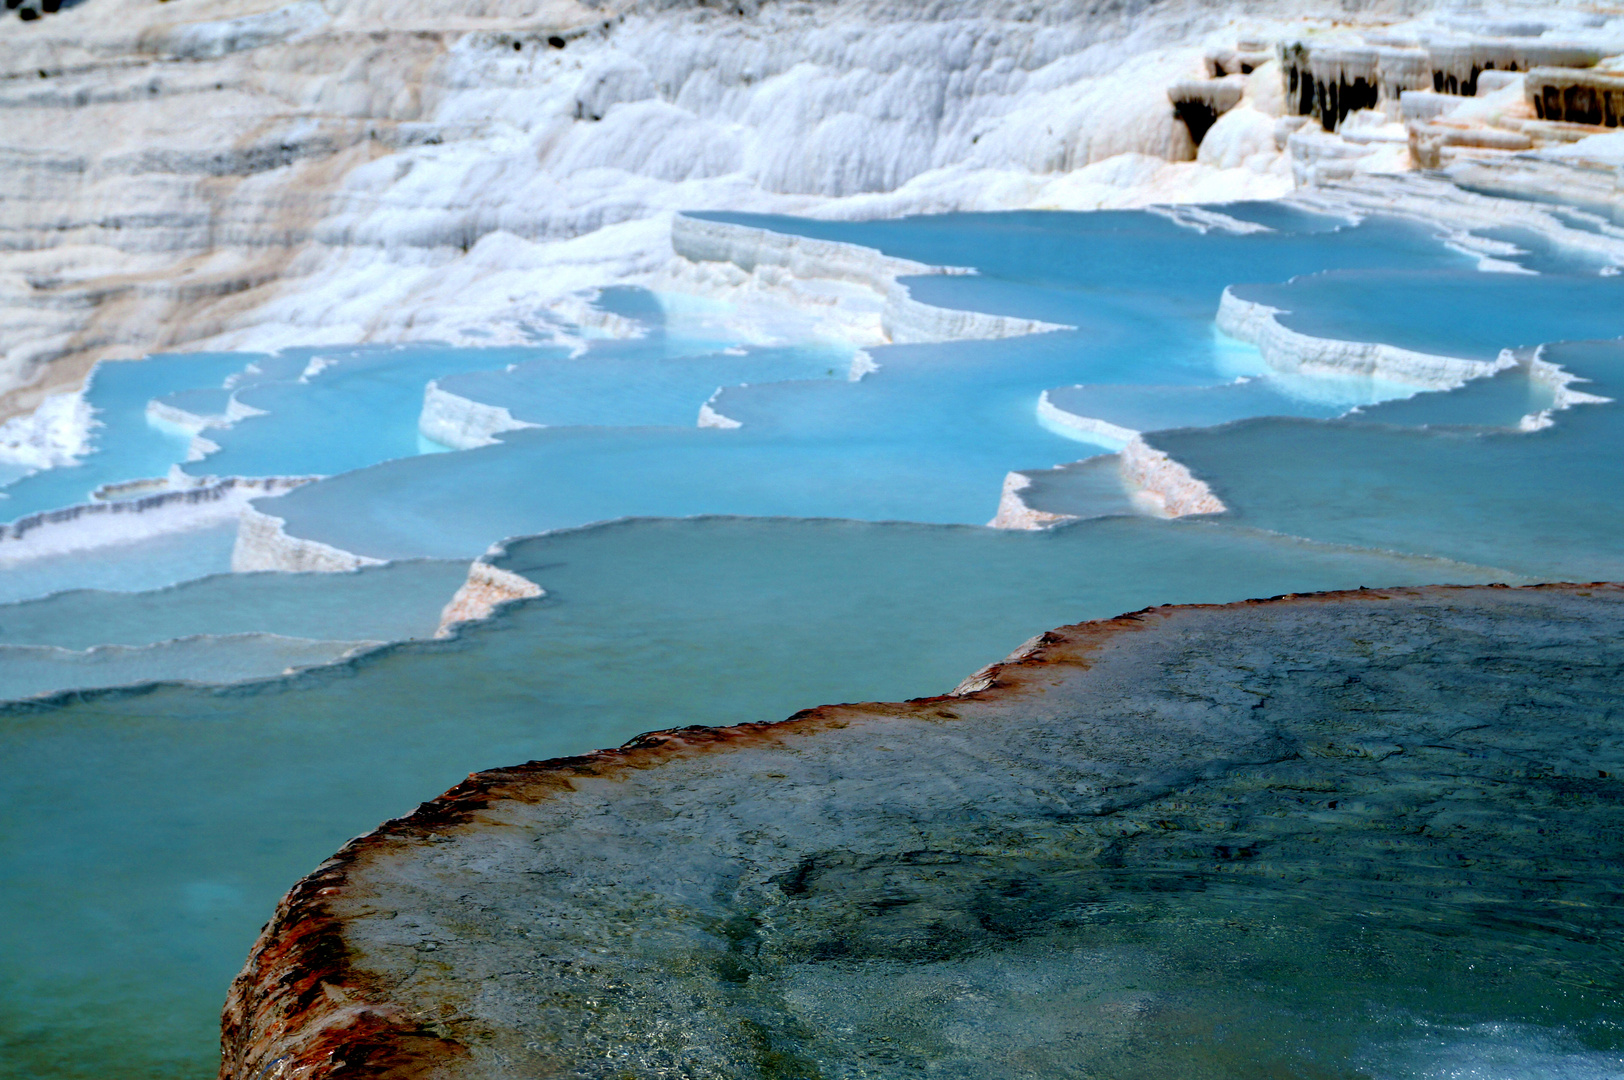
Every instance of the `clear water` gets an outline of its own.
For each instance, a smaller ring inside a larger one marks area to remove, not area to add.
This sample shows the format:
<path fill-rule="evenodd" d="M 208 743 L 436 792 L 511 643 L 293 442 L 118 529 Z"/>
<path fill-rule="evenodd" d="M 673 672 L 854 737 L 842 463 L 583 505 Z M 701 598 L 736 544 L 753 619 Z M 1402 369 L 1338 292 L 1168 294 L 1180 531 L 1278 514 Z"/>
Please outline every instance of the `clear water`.
<path fill-rule="evenodd" d="M 728 724 L 782 716 L 824 701 L 902 698 L 946 691 L 968 672 L 1049 626 L 1169 601 L 1225 600 L 1278 591 L 1493 577 L 1469 567 L 1351 552 L 1218 526 L 1119 517 L 1050 533 L 1022 534 L 963 527 L 721 519 L 631 522 L 521 542 L 501 562 L 543 584 L 549 594 L 449 643 L 398 646 L 331 669 L 229 691 L 169 686 L 64 699 L 49 706 L 15 706 L 0 721 L 8 777 L 0 793 L 0 909 L 0 1076 L 201 1076 L 213 1070 L 219 1002 L 279 893 L 348 838 L 480 768 L 616 744 L 644 730 L 689 724 Z"/>
<path fill-rule="evenodd" d="M 1146 214 L 955 215 L 890 222 L 820 223 L 744 215 L 709 215 L 748 224 L 785 227 L 932 263 L 977 266 L 978 274 L 909 279 L 914 295 L 926 302 L 1058 322 L 1076 330 L 994 341 L 896 346 L 871 351 L 881 369 L 858 382 L 826 377 L 728 386 L 711 401 L 716 412 L 744 425 L 735 431 L 681 427 L 559 427 L 510 433 L 466 459 L 397 459 L 296 491 L 274 503 L 289 532 L 376 558 L 473 556 L 494 538 L 572 527 L 625 515 L 741 514 L 819 516 L 980 524 L 994 516 L 1004 475 L 1011 469 L 1043 468 L 1079 457 L 1074 439 L 1034 423 L 1038 394 L 1067 384 L 1214 387 L 1215 406 L 1191 391 L 1191 417 L 1302 411 L 1315 416 L 1414 390 L 1358 380 L 1272 379 L 1236 402 L 1230 384 L 1238 374 L 1268 374 L 1256 355 L 1214 336 L 1211 318 L 1225 286 L 1240 277 L 1283 278 L 1325 267 L 1423 266 L 1446 278 L 1469 264 L 1416 228 L 1379 221 L 1331 232 L 1201 235 Z M 599 383 L 589 379 L 579 402 L 559 388 L 563 367 L 550 362 L 538 368 L 447 381 L 447 389 L 471 383 L 478 401 L 518 407 L 523 415 L 598 420 L 603 411 Z M 655 405 L 629 410 L 644 423 L 684 411 Z M 697 381 L 688 396 L 688 417 L 709 394 Z M 540 381 L 527 393 L 504 389 L 535 373 Z"/>
<path fill-rule="evenodd" d="M 1230 508 L 1234 520 L 1260 528 L 1332 542 L 1490 563 L 1545 580 L 1614 580 L 1624 576 L 1624 538 L 1615 496 L 1624 482 L 1624 413 L 1616 405 L 1575 407 L 1558 414 L 1554 426 L 1531 433 L 1462 429 L 1419 429 L 1383 423 L 1389 409 L 1397 421 L 1409 415 L 1413 403 L 1370 407 L 1355 421 L 1250 420 L 1214 430 L 1162 433 L 1151 440 L 1205 479 Z M 1551 346 L 1545 355 L 1591 380 L 1585 391 L 1624 400 L 1624 343 L 1602 342 Z"/>
<path fill-rule="evenodd" d="M 176 429 L 147 422 L 147 402 L 178 390 L 220 383 L 255 358 L 239 354 L 187 354 L 151 357 L 139 362 L 112 362 L 99 365 L 87 385 L 85 398 L 95 411 L 96 428 L 91 432 L 95 452 L 81 459 L 80 464 L 40 471 L 14 481 L 1 489 L 0 512 L 9 521 L 40 511 L 89 502 L 93 491 L 108 483 L 165 476 L 173 465 L 186 460 L 191 435 Z"/>
<path fill-rule="evenodd" d="M 1016 339 L 873 349 L 880 370 L 849 383 L 850 350 L 816 342 L 740 350 L 725 336 L 672 330 L 660 298 L 626 291 L 607 302 L 648 334 L 569 356 L 557 349 L 300 350 L 274 357 L 172 358 L 102 368 L 91 393 L 105 425 L 86 464 L 10 484 L 8 510 L 71 505 L 101 483 L 162 474 L 187 455 L 187 436 L 146 423 L 146 400 L 218 411 L 230 395 L 265 413 L 204 434 L 221 447 L 192 472 L 331 477 L 260 505 L 296 534 L 385 559 L 466 560 L 502 537 L 568 530 L 515 543 L 501 560 L 549 591 L 452 641 L 398 644 L 320 670 L 221 688 L 161 685 L 14 704 L 0 721 L 0 911 L 0 1077 L 201 1076 L 212 1072 L 218 1002 L 281 891 L 345 840 L 479 768 L 607 746 L 650 728 L 779 718 L 814 703 L 938 693 L 1042 628 L 1141 607 L 1370 584 L 1624 577 L 1618 537 L 1619 407 L 1580 405 L 1537 433 L 1510 430 L 1550 400 L 1519 371 L 1436 395 L 1357 379 L 1283 379 L 1211 326 L 1226 285 L 1289 309 L 1294 328 L 1471 356 L 1567 337 L 1624 335 L 1623 283 L 1548 251 L 1542 275 L 1485 275 L 1419 228 L 1371 219 L 1357 227 L 1277 206 L 1226 207 L 1276 232 L 1203 235 L 1146 213 L 957 215 L 892 222 L 830 223 L 731 217 L 980 272 L 910 281 L 921 301 L 1070 324 L 1079 329 Z M 153 647 L 129 682 L 185 672 L 257 677 L 298 647 L 232 635 L 276 634 L 321 648 L 425 636 L 463 574 L 460 562 L 426 561 L 338 577 L 228 576 L 230 531 L 202 530 L 0 572 L 0 649 L 59 672 L 82 659 L 40 660 L 40 648 Z M 1506 1018 L 1489 1003 L 1448 1028 L 1389 1002 L 1347 1020 L 1346 1060 L 1368 1076 L 1615 1076 L 1615 1049 L 1575 1019 Z M 1139 429 L 1210 484 L 1232 511 L 1209 521 L 1160 522 L 1131 516 L 1111 459 L 1036 420 L 1042 391 L 1069 410 Z M 1189 986 L 1190 1023 L 1254 1023 L 1229 969 L 1202 969 L 1203 956 L 1240 954 L 1239 931 L 1151 897 L 1122 917 L 1188 925 L 1187 948 L 1152 977 Z M 424 454 L 415 429 L 427 381 L 539 425 L 472 452 Z M 1094 518 L 1050 534 L 988 532 L 1005 474 L 1079 460 L 1028 489 L 1029 504 Z M 1611 398 L 1624 394 L 1618 343 L 1550 347 L 1546 353 Z M 1245 1053 L 1300 1030 L 1305 1012 L 1236 1036 Z M 1246 927 L 1291 927 L 1301 915 L 1257 909 Z M 696 429 L 698 407 L 711 405 L 742 428 Z"/>
<path fill-rule="evenodd" d="M 230 523 L 167 533 L 111 549 L 95 548 L 58 554 L 50 557 L 0 563 L 0 603 L 43 597 L 59 591 L 82 589 L 133 591 L 156 589 L 205 576 L 230 572 L 237 527 Z"/>

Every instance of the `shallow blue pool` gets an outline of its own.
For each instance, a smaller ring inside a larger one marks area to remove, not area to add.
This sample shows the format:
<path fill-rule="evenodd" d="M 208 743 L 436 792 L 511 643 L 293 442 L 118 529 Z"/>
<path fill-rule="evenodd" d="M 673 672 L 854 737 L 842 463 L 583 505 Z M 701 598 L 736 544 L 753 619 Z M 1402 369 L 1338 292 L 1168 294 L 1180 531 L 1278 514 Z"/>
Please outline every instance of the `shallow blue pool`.
<path fill-rule="evenodd" d="M 274 356 L 167 357 L 100 368 L 89 393 L 103 425 L 84 464 L 17 480 L 5 489 L 12 516 L 83 503 L 95 487 L 184 469 L 194 476 L 325 476 L 256 507 L 285 521 L 286 534 L 394 564 L 348 575 L 227 574 L 234 535 L 218 525 L 36 562 L 0 563 L 0 664 L 16 649 L 19 688 L 114 669 L 113 688 L 12 701 L 0 722 L 0 1077 L 204 1077 L 215 1070 L 215 1023 L 224 988 L 281 891 L 346 840 L 481 768 L 609 746 L 651 728 L 778 719 L 812 704 L 937 694 L 1044 628 L 1155 604 L 1226 601 L 1296 591 L 1419 583 L 1624 578 L 1620 491 L 1624 422 L 1617 400 L 1561 404 L 1528 364 L 1446 391 L 1343 374 L 1283 372 L 1212 325 L 1224 288 L 1282 309 L 1292 330 L 1477 359 L 1536 344 L 1594 397 L 1624 400 L 1624 281 L 1556 248 L 1529 251 L 1530 274 L 1486 274 L 1420 227 L 1374 218 L 1355 226 L 1277 205 L 1224 208 L 1273 231 L 1204 234 L 1149 213 L 958 215 L 860 224 L 709 214 L 978 273 L 908 278 L 912 297 L 927 304 L 1050 321 L 1070 328 L 1026 337 L 873 347 L 867 370 L 846 341 L 741 341 L 684 323 L 679 300 L 622 290 L 604 303 L 641 336 L 516 348 L 303 349 Z M 1617 1076 L 1615 1048 L 1592 1035 L 1624 1017 L 1613 998 L 1599 1016 L 1505 1023 L 1490 1003 L 1446 1022 L 1403 1005 L 1318 1076 Z M 1062 413 L 1137 433 L 1222 500 L 1225 513 L 1169 521 L 1146 515 L 1113 455 L 1123 440 L 1039 411 L 1043 400 Z M 447 640 L 432 637 L 468 560 L 511 538 L 491 559 L 547 591 Z M 445 452 L 421 432 L 430 384 L 473 417 L 506 416 L 481 447 Z M 1083 519 L 1050 532 L 988 530 L 1012 471 L 1030 509 Z M 97 646 L 160 650 L 113 664 Z M 1271 1037 L 1268 1015 L 1225 1020 Z M 1186 934 L 1176 964 L 1194 964 L 1199 942 Z"/>

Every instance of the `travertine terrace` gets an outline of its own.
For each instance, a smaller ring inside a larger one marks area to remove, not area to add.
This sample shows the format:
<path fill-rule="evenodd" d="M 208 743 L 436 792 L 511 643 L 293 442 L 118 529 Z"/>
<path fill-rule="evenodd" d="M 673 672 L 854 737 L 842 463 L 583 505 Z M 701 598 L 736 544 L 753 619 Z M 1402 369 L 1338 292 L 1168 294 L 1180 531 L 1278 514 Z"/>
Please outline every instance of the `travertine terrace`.
<path fill-rule="evenodd" d="M 1049 632 L 939 699 L 815 708 L 782 723 L 653 732 L 612 751 L 485 772 L 347 846 L 285 897 L 234 986 L 224 1016 L 222 1078 L 314 1077 L 771 1076 L 793 1062 L 891 1060 L 827 1018 L 843 995 L 881 1009 L 886 964 L 941 965 L 990 954 L 1007 968 L 1037 965 L 1064 912 L 1123 877 L 1168 875 L 1218 888 L 1289 887 L 1318 907 L 1377 903 L 1392 921 L 1440 919 L 1460 895 L 1476 906 L 1523 903 L 1561 911 L 1576 935 L 1604 909 L 1619 872 L 1593 838 L 1619 829 L 1624 737 L 1614 706 L 1624 592 L 1618 585 L 1372 589 L 1221 606 L 1160 608 Z M 1073 1014 L 1074 1036 L 1106 1046 L 1153 1003 L 1102 999 Z M 952 1036 L 948 1062 L 1010 1066 L 1026 1036 L 996 1038 L 980 1059 Z M 906 1030 L 919 1040 L 946 1021 L 928 1001 Z"/>

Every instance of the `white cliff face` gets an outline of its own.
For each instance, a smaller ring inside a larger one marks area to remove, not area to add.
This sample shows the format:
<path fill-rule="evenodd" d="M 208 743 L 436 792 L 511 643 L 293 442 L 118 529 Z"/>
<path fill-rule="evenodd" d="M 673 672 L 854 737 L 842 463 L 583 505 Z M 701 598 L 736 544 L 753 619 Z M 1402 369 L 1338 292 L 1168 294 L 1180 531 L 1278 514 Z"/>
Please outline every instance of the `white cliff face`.
<path fill-rule="evenodd" d="M 1075 5 L 1031 15 L 1002 4 L 777 6 L 744 15 L 693 7 L 584 6 L 571 0 L 397 5 L 377 0 L 198 0 L 170 7 L 132 0 L 93 0 L 34 22 L 5 21 L 0 50 L 0 415 L 34 407 L 48 393 L 78 385 L 95 360 L 196 346 L 252 348 L 375 340 L 518 341 L 557 322 L 552 312 L 582 288 L 655 276 L 670 262 L 669 210 L 727 208 L 842 216 L 1033 206 L 1082 207 L 1282 193 L 1290 183 L 1278 151 L 1199 165 L 1188 133 L 1169 108 L 1166 86 L 1201 72 L 1201 35 L 1225 32 L 1220 16 L 1177 8 L 1107 15 Z"/>
<path fill-rule="evenodd" d="M 532 423 L 516 420 L 507 408 L 476 402 L 444 390 L 432 380 L 426 387 L 423 407 L 419 419 L 419 433 L 431 441 L 453 449 L 468 449 L 494 444 L 496 436 L 504 432 L 539 426 Z"/>

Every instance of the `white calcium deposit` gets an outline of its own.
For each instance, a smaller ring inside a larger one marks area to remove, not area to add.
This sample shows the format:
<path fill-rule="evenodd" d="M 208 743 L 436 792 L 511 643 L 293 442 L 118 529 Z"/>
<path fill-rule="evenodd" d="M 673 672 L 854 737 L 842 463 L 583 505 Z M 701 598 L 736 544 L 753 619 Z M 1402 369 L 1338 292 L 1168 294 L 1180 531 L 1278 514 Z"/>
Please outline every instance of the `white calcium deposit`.
<path fill-rule="evenodd" d="M 437 444 L 455 449 L 470 449 L 493 444 L 497 441 L 496 436 L 504 432 L 540 426 L 533 423 L 517 420 L 507 408 L 478 402 L 442 389 L 435 380 L 427 384 L 418 426 L 420 434 Z"/>
<path fill-rule="evenodd" d="M 744 209 L 851 218 L 961 209 L 1081 208 L 1282 195 L 1291 185 L 1286 159 L 1250 112 L 1225 122 L 1205 162 L 1168 106 L 1167 87 L 1202 73 L 1203 43 L 1235 36 L 1221 13 L 1183 6 L 1141 11 L 1052 4 L 1037 16 L 1012 4 L 963 0 L 926 8 L 861 0 L 732 11 L 703 7 L 536 0 L 399 4 L 386 0 L 195 0 L 164 6 L 141 0 L 93 0 L 31 23 L 6 20 L 0 40 L 0 409 L 13 414 L 81 381 L 95 360 L 177 348 L 254 348 L 395 339 L 487 344 L 531 340 L 583 288 L 659 278 L 672 259 L 670 213 L 684 209 Z M 1246 110 L 1278 107 L 1260 92 Z"/>
<path fill-rule="evenodd" d="M 1493 361 L 1481 361 L 1419 352 L 1379 343 L 1355 342 L 1315 337 L 1286 328 L 1275 316 L 1286 313 L 1269 305 L 1243 300 L 1227 287 L 1222 296 L 1216 320 L 1219 329 L 1233 338 L 1256 346 L 1269 366 L 1285 374 L 1303 373 L 1366 377 L 1428 389 L 1450 389 L 1462 385 L 1465 381 L 1489 375 L 1516 364 L 1508 349 Z"/>
<path fill-rule="evenodd" d="M 1128 443 L 1120 453 L 1120 467 L 1124 481 L 1134 498 L 1150 513 L 1167 518 L 1222 513 L 1228 509 L 1205 482 L 1194 476 L 1186 466 L 1136 437 Z"/>
<path fill-rule="evenodd" d="M 938 308 L 914 300 L 901 277 L 950 272 L 860 248 L 702 221 L 681 211 L 764 211 L 843 220 L 961 210 L 1118 208 L 1273 197 L 1348 217 L 1387 212 L 1426 223 L 1488 268 L 1509 268 L 1510 244 L 1472 235 L 1489 225 L 1527 229 L 1624 266 L 1624 230 L 1602 217 L 1579 229 L 1537 204 L 1473 195 L 1440 178 L 1397 174 L 1425 156 L 1457 180 L 1527 195 L 1568 187 L 1617 199 L 1616 136 L 1546 145 L 1559 131 L 1530 121 L 1519 77 L 1496 75 L 1471 100 L 1410 90 L 1327 131 L 1290 112 L 1281 59 L 1300 41 L 1327 64 L 1362 55 L 1347 23 L 1287 0 L 1258 4 L 1244 20 L 1205 5 L 1054 3 L 1035 9 L 1007 0 L 950 0 L 927 6 L 888 0 L 724 6 L 627 0 L 294 0 L 89 0 L 34 22 L 0 21 L 0 418 L 0 461 L 33 469 L 68 463 L 87 450 L 95 420 L 75 391 L 95 362 L 167 349 L 249 349 L 414 339 L 483 346 L 634 332 L 626 320 L 589 307 L 592 290 L 620 282 L 727 301 L 751 339 L 840 339 L 853 346 L 1037 333 L 1056 325 Z M 1501 366 L 1309 338 L 1227 295 L 1219 323 L 1286 371 L 1327 368 L 1441 388 Z M 427 387 L 420 430 L 447 447 L 478 446 L 522 424 L 507 412 Z M 236 565 L 350 569 L 355 556 L 285 536 L 272 517 L 245 519 Z M 1366 33 L 1432 43 L 1475 32 L 1454 17 L 1371 0 L 1354 4 Z M 1163 513 L 1212 512 L 1205 497 L 1147 457 L 1133 475 L 1164 496 Z M 1540 41 L 1580 25 L 1597 41 L 1619 38 L 1619 19 L 1559 12 L 1530 32 Z M 1224 105 L 1198 148 L 1171 103 L 1188 91 Z M 1180 225 L 1201 230 L 1258 228 L 1211 210 L 1164 210 Z M 700 424 L 733 423 L 706 405 Z M 158 417 L 202 429 L 211 418 Z M 1250 57 L 1246 73 L 1222 65 Z"/>
<path fill-rule="evenodd" d="M 489 618 L 500 606 L 516 601 L 544 596 L 546 591 L 528 579 L 512 572 L 496 567 L 482 559 L 471 562 L 467 579 L 442 611 L 436 637 L 450 637 L 458 624 Z"/>
<path fill-rule="evenodd" d="M 275 571 L 332 573 L 353 571 L 368 565 L 381 565 L 384 560 L 356 554 L 319 541 L 290 536 L 284 530 L 285 520 L 245 504 L 237 511 L 238 531 L 231 558 L 231 567 L 234 572 Z"/>
<path fill-rule="evenodd" d="M 997 511 L 993 519 L 987 523 L 990 528 L 1014 530 L 1033 531 L 1045 529 L 1077 519 L 1073 516 L 1032 509 L 1021 496 L 1021 492 L 1032 486 L 1032 478 L 1020 472 L 1012 471 L 1007 473 L 1003 483 Z"/>
<path fill-rule="evenodd" d="M 31 413 L 13 416 L 0 425 L 0 461 L 34 470 L 76 464 L 79 457 L 91 450 L 92 429 L 96 426 L 94 411 L 79 392 L 60 392 L 45 397 Z"/>
<path fill-rule="evenodd" d="M 1040 394 L 1036 410 L 1037 422 L 1046 429 L 1069 438 L 1080 437 L 1084 440 L 1119 450 L 1141 435 L 1140 431 L 1115 424 L 1099 418 L 1080 415 L 1061 408 L 1054 404 L 1047 390 Z"/>

